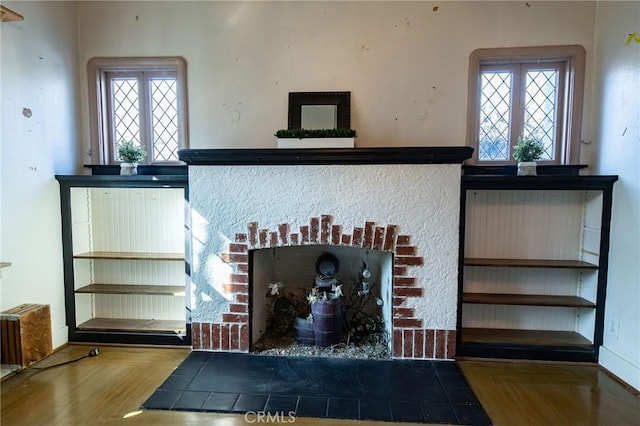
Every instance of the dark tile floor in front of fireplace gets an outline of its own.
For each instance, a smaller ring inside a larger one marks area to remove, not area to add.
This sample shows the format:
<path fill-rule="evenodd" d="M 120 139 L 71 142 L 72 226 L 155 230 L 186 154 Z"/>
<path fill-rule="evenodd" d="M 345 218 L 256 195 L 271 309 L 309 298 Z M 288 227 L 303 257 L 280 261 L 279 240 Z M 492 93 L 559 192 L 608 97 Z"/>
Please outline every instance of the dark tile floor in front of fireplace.
<path fill-rule="evenodd" d="M 262 412 L 288 417 L 292 411 L 298 417 L 348 419 L 423 423 L 440 423 L 488 426 L 491 422 L 455 362 L 446 361 L 394 360 L 374 360 L 312 357 L 282 357 L 246 354 L 193 351 L 185 360 L 148 399 L 141 408 L 154 409 L 233 413 Z"/>

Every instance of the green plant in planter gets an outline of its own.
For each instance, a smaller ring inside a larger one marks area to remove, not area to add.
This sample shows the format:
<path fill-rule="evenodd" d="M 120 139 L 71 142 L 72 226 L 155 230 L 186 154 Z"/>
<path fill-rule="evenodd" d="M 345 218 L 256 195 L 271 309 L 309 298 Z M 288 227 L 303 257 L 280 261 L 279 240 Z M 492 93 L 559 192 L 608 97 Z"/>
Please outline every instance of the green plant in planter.
<path fill-rule="evenodd" d="M 300 139 L 305 138 L 334 138 L 338 137 L 343 138 L 350 138 L 356 136 L 356 130 L 341 128 L 339 129 L 281 129 L 275 132 L 275 136 L 278 138 L 296 138 Z"/>
<path fill-rule="evenodd" d="M 143 160 L 144 160 L 147 154 L 145 150 L 140 146 L 135 144 L 131 141 L 121 141 L 117 147 L 118 155 L 121 161 L 127 163 L 138 163 Z"/>
<path fill-rule="evenodd" d="M 517 144 L 512 147 L 514 148 L 513 157 L 517 162 L 528 162 L 535 161 L 541 158 L 544 151 L 544 147 L 540 141 L 535 138 L 531 137 L 523 137 L 519 136 L 517 140 Z"/>

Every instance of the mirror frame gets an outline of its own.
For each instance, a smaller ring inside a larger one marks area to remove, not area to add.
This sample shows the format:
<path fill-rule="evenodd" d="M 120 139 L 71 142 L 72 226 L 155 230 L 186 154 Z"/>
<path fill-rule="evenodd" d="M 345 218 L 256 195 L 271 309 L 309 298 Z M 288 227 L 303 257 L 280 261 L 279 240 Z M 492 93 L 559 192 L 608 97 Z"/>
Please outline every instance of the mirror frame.
<path fill-rule="evenodd" d="M 302 120 L 301 113 L 303 105 L 337 105 L 336 124 L 335 129 L 350 129 L 350 92 L 289 92 L 288 117 L 288 129 L 300 129 Z"/>

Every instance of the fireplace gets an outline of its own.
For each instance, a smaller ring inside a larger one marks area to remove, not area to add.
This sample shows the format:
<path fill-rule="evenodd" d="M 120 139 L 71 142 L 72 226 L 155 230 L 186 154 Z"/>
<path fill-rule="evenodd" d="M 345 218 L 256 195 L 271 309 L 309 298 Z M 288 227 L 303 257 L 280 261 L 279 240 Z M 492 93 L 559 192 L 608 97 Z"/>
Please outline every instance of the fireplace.
<path fill-rule="evenodd" d="M 288 353 L 286 349 L 297 346 L 295 342 L 320 348 L 341 343 L 348 345 L 373 345 L 382 357 L 390 351 L 390 333 L 392 329 L 393 252 L 372 248 L 362 248 L 350 244 L 350 234 L 345 234 L 344 242 L 349 244 L 323 244 L 319 241 L 307 244 L 249 250 L 249 307 L 250 351 L 272 350 L 268 353 Z M 323 300 L 334 304 L 335 323 L 327 331 L 325 322 L 315 320 L 312 314 L 311 303 L 314 299 Z M 319 341 L 315 343 L 314 326 L 319 330 Z M 331 217 L 323 214 L 322 219 L 330 223 Z M 316 353 L 315 348 L 307 348 L 307 353 Z M 322 339 L 328 335 L 335 340 Z"/>
<path fill-rule="evenodd" d="M 262 279 L 253 275 L 256 258 L 280 256 L 276 250 L 311 249 L 310 259 L 326 251 L 350 259 L 345 250 L 358 249 L 366 254 L 352 255 L 353 260 L 374 252 L 393 261 L 379 269 L 382 301 L 388 309 L 385 319 L 391 336 L 389 343 L 394 358 L 453 359 L 455 352 L 461 162 L 471 154 L 471 148 L 441 148 L 300 150 L 187 150 L 179 153 L 189 166 L 190 239 L 189 251 L 193 348 L 203 350 L 248 352 L 259 336 L 262 325 L 252 308 L 266 303 L 264 298 L 257 300 L 256 294 L 266 293 L 266 289 L 255 286 L 296 279 L 262 265 Z"/>

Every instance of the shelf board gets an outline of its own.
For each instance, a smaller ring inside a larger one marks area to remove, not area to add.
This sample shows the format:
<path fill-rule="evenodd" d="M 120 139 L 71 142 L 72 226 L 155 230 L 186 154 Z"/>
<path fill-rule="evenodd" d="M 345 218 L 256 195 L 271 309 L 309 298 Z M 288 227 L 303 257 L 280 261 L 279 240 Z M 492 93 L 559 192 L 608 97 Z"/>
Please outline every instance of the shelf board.
<path fill-rule="evenodd" d="M 595 308 L 595 304 L 583 298 L 574 296 L 541 295 L 519 294 L 476 293 L 463 293 L 463 303 L 482 304 L 507 305 L 545 306 L 554 307 Z"/>
<path fill-rule="evenodd" d="M 77 326 L 78 330 L 85 331 L 119 331 L 143 333 L 165 333 L 186 334 L 186 325 L 184 321 L 168 320 L 154 320 L 132 319 L 94 318 Z"/>
<path fill-rule="evenodd" d="M 24 17 L 16 12 L 10 9 L 0 5 L 0 21 L 3 22 L 16 22 L 23 21 Z"/>
<path fill-rule="evenodd" d="M 538 268 L 555 268 L 578 269 L 598 269 L 597 265 L 578 260 L 539 259 L 522 259 L 476 258 L 464 258 L 464 266 L 479 266 L 502 267 L 515 267 Z"/>
<path fill-rule="evenodd" d="M 553 346 L 588 347 L 594 346 L 588 339 L 576 332 L 568 331 L 532 330 L 500 329 L 478 328 L 462 328 L 462 339 L 463 343 L 493 344 L 515 344 L 520 345 Z"/>
<path fill-rule="evenodd" d="M 162 253 L 140 252 L 125 252 L 103 251 L 92 251 L 73 255 L 73 257 L 77 259 L 100 259 L 123 260 L 154 260 L 177 261 L 184 261 L 185 257 L 183 253 Z"/>
<path fill-rule="evenodd" d="M 80 288 L 74 291 L 78 293 L 105 294 L 119 294 L 142 295 L 155 295 L 178 296 L 185 296 L 185 286 L 147 285 L 115 284 L 91 284 Z"/>

